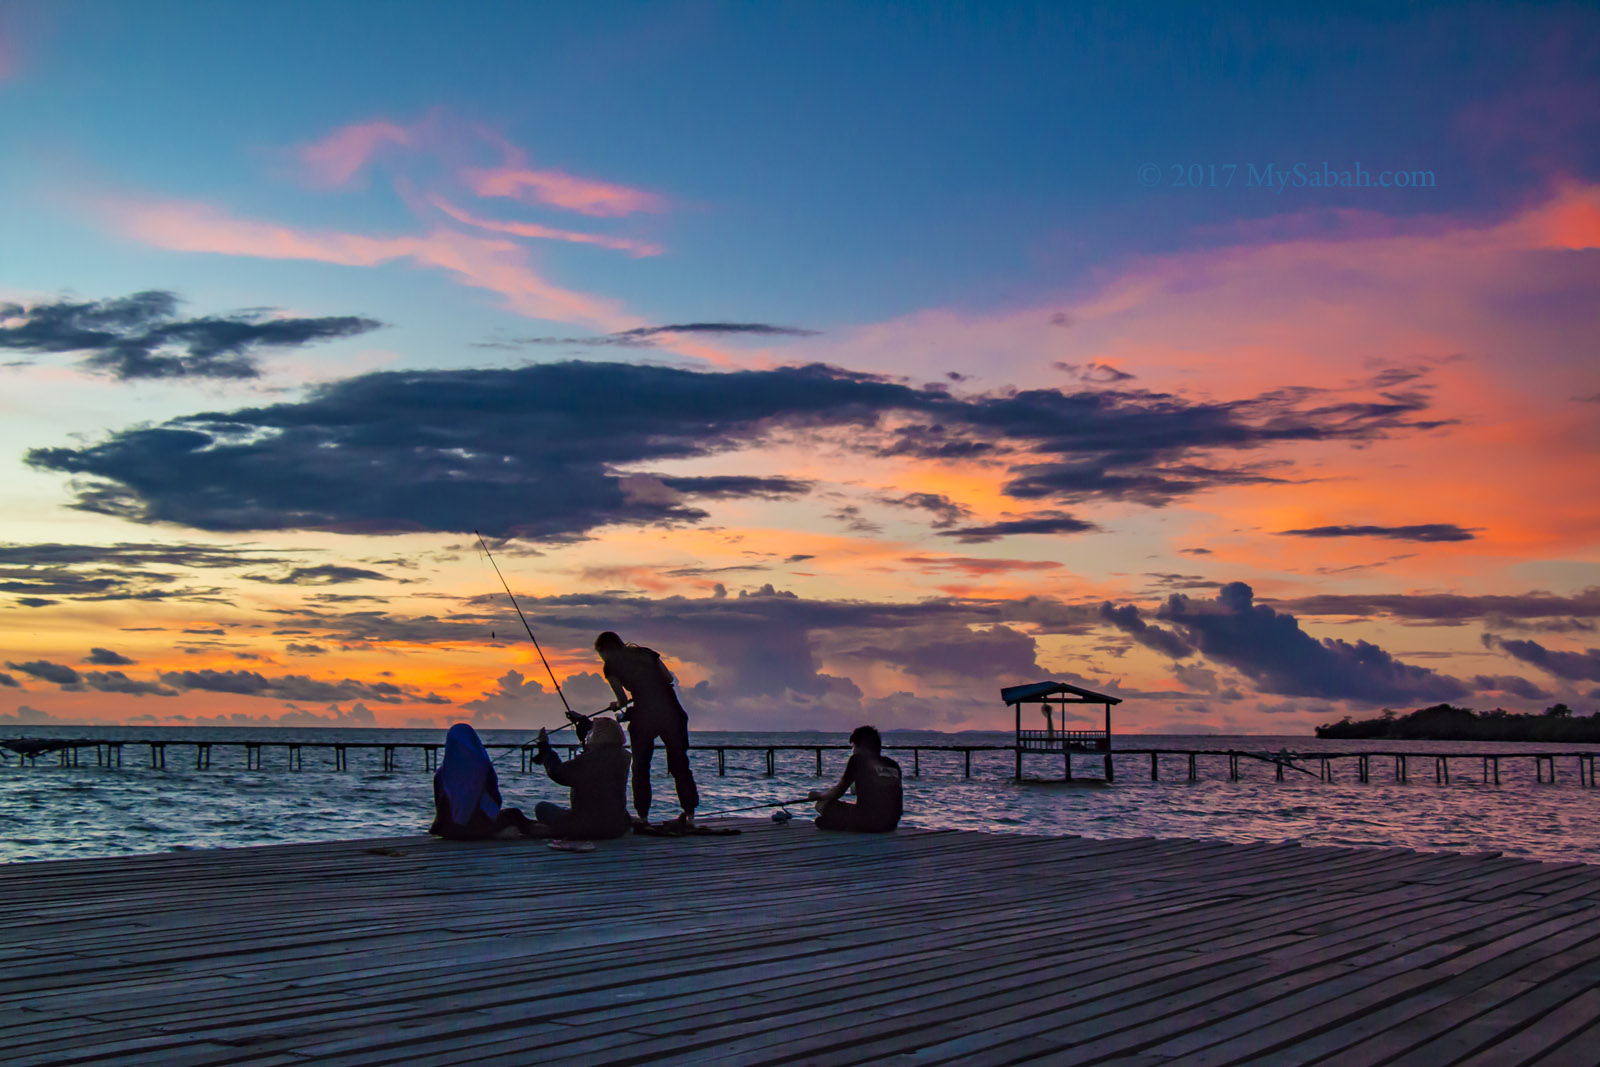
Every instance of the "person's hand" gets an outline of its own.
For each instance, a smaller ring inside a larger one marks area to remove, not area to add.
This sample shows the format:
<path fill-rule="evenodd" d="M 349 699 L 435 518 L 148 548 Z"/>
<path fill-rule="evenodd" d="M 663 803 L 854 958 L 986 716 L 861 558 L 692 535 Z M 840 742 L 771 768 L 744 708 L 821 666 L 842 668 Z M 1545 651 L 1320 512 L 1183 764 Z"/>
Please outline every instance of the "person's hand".
<path fill-rule="evenodd" d="M 569 722 L 575 725 L 581 722 L 586 721 L 588 717 L 569 709 L 565 713 Z"/>
<path fill-rule="evenodd" d="M 813 789 L 808 792 L 807 797 L 807 801 L 814 802 L 820 800 L 823 795 L 821 791 Z"/>
<path fill-rule="evenodd" d="M 621 702 L 613 700 L 604 710 L 606 712 L 617 712 L 622 706 Z"/>

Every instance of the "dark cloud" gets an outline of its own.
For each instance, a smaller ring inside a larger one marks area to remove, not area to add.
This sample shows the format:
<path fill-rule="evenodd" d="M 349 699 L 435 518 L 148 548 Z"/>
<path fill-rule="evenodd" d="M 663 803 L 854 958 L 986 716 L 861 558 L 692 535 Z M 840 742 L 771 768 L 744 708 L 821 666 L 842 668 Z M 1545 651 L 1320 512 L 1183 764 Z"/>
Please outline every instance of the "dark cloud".
<path fill-rule="evenodd" d="M 942 494 L 923 492 L 915 492 L 902 495 L 884 494 L 876 498 L 879 502 L 892 507 L 926 511 L 934 517 L 933 526 L 937 529 L 952 526 L 970 515 L 969 509 Z"/>
<path fill-rule="evenodd" d="M 1500 692 L 1532 700 L 1540 700 L 1549 699 L 1552 694 L 1531 681 L 1518 676 L 1502 675 L 1477 675 L 1472 679 L 1472 683 L 1478 690 Z"/>
<path fill-rule="evenodd" d="M 21 688 L 21 684 L 12 676 L 8 673 L 0 672 L 0 687 Z"/>
<path fill-rule="evenodd" d="M 661 477 L 657 480 L 667 488 L 683 494 L 706 498 L 754 497 L 771 499 L 805 494 L 811 487 L 810 482 L 782 477 L 730 476 L 696 476 L 692 477 Z"/>
<path fill-rule="evenodd" d="M 1143 576 L 1150 579 L 1150 585 L 1157 589 L 1167 591 L 1174 590 L 1219 589 L 1224 583 L 1206 578 L 1200 575 L 1165 572 L 1145 572 Z"/>
<path fill-rule="evenodd" d="M 305 643 L 291 642 L 286 645 L 286 650 L 292 654 L 305 655 L 317 655 L 324 654 L 327 650 L 321 646 L 315 644 Z"/>
<path fill-rule="evenodd" d="M 901 562 L 905 565 L 918 568 L 940 570 L 952 570 L 975 576 L 1020 572 L 1061 569 L 1062 564 L 1053 561 L 955 556 L 941 556 L 919 555 L 902 557 Z"/>
<path fill-rule="evenodd" d="M 1362 525 L 1335 525 L 1293 530 L 1279 531 L 1281 535 L 1315 538 L 1374 537 L 1421 542 L 1455 542 L 1473 540 L 1475 536 L 1473 531 L 1451 523 L 1431 523 L 1427 524 L 1392 526 Z"/>
<path fill-rule="evenodd" d="M 792 564 L 807 561 L 816 558 L 815 555 L 807 554 L 791 554 L 782 561 L 786 564 Z"/>
<path fill-rule="evenodd" d="M 1512 595 L 1467 596 L 1454 594 L 1324 594 L 1276 602 L 1279 607 L 1299 615 L 1338 616 L 1387 616 L 1399 619 L 1445 623 L 1498 619 L 1577 619 L 1600 618 L 1600 586 L 1569 596 L 1560 596 L 1541 591 Z"/>
<path fill-rule="evenodd" d="M 142 522 L 169 522 L 206 530 L 313 529 L 373 533 L 482 530 L 491 536 L 560 541 L 609 524 L 675 524 L 705 519 L 695 497 L 797 494 L 803 484 L 783 478 L 707 479 L 654 477 L 655 490 L 633 489 L 647 464 L 698 458 L 759 445 L 775 435 L 827 434 L 841 446 L 881 455 L 982 458 L 1009 465 L 1005 491 L 1020 500 L 1069 502 L 1099 497 L 1157 506 L 1212 487 L 1285 479 L 1289 469 L 1268 461 L 1220 463 L 1211 457 L 1303 441 L 1366 441 L 1445 425 L 1419 418 L 1428 404 L 1418 395 L 1385 394 L 1377 400 L 1327 400 L 1309 390 L 1283 390 L 1240 401 L 1213 402 L 1142 390 L 1025 390 L 961 396 L 822 365 L 711 372 L 643 365 L 567 361 L 510 369 L 374 373 L 320 387 L 303 401 L 190 416 L 120 431 L 93 445 L 31 449 L 28 464 L 76 477 L 77 507 Z"/>
<path fill-rule="evenodd" d="M 634 328 L 620 333 L 614 336 L 646 337 L 652 338 L 662 334 L 686 334 L 808 337 L 817 335 L 819 331 L 808 329 L 761 323 L 727 322 L 693 322 Z"/>
<path fill-rule="evenodd" d="M 205 669 L 198 671 L 162 672 L 161 680 L 174 688 L 303 701 L 330 701 L 360 699 L 392 704 L 409 703 L 449 704 L 449 700 L 435 694 L 422 694 L 413 689 L 386 682 L 367 683 L 351 679 L 324 682 L 301 675 L 289 675 L 271 678 L 254 671 Z"/>
<path fill-rule="evenodd" d="M 55 600 L 37 597 L 26 596 L 16 598 L 16 603 L 32 608 L 37 608 L 51 605 L 59 602 Z"/>
<path fill-rule="evenodd" d="M 248 565 L 277 564 L 286 560 L 263 554 L 268 550 L 191 543 L 169 544 L 123 542 L 107 545 L 0 543 L 0 565 L 39 567 L 83 565 L 114 565 L 125 567 L 167 566 L 181 568 L 230 568 Z"/>
<path fill-rule="evenodd" d="M 1111 384 L 1135 379 L 1135 374 L 1122 371 L 1108 364 L 1097 361 L 1090 361 L 1083 363 L 1056 361 L 1051 366 L 1081 382 L 1093 384 Z"/>
<path fill-rule="evenodd" d="M 1514 658 L 1538 667 L 1563 679 L 1572 680 L 1600 681 L 1600 648 L 1592 648 L 1579 652 L 1552 650 L 1532 640 L 1501 638 L 1486 634 L 1483 639 L 1486 647 L 1499 649 Z"/>
<path fill-rule="evenodd" d="M 120 543 L 107 545 L 0 543 L 0 591 L 23 594 L 17 602 L 30 606 L 44 606 L 55 602 L 54 597 L 66 597 L 82 601 L 155 600 L 177 599 L 213 601 L 219 591 L 214 587 L 174 586 L 182 571 L 196 568 L 215 569 L 288 562 L 257 549 L 191 544 Z"/>
<path fill-rule="evenodd" d="M 43 660 L 23 662 L 22 663 L 7 661 L 6 666 L 27 675 L 65 687 L 80 684 L 81 678 L 78 672 L 70 666 Z"/>
<path fill-rule="evenodd" d="M 933 683 L 951 687 L 971 686 L 992 691 L 1012 679 L 1041 677 L 1045 672 L 1037 661 L 1037 646 L 1032 636 L 1003 624 L 985 628 L 913 627 L 881 635 L 879 642 L 852 647 L 842 652 L 844 658 L 891 665 L 922 683 Z"/>
<path fill-rule="evenodd" d="M 365 580 L 395 581 L 392 577 L 373 570 L 341 565 L 325 564 L 310 566 L 294 567 L 285 575 L 276 578 L 268 575 L 249 574 L 242 576 L 252 581 L 290 585 L 333 585 Z"/>
<path fill-rule="evenodd" d="M 1208 556 L 1214 554 L 1212 550 L 1205 548 L 1186 548 L 1178 550 L 1180 554 L 1192 556 Z"/>
<path fill-rule="evenodd" d="M 1102 619 L 1131 636 L 1137 642 L 1173 659 L 1183 659 L 1195 653 L 1194 646 L 1174 632 L 1146 623 L 1134 605 L 1115 606 L 1106 602 L 1101 604 L 1099 612 Z"/>
<path fill-rule="evenodd" d="M 859 505 L 845 504 L 827 513 L 826 517 L 836 520 L 852 533 L 871 536 L 882 532 L 882 526 L 866 517 Z"/>
<path fill-rule="evenodd" d="M 121 380 L 189 378 L 244 379 L 259 377 L 257 354 L 261 349 L 299 347 L 320 341 L 356 336 L 381 326 L 376 320 L 352 316 L 270 319 L 261 310 L 188 319 L 177 318 L 177 296 L 165 291 L 144 291 L 124 298 L 86 302 L 60 301 L 30 305 L 0 304 L 0 348 L 41 353 L 85 353 L 83 365 Z"/>
<path fill-rule="evenodd" d="M 989 543 L 1006 536 L 1068 534 L 1097 531 L 1101 528 L 1091 522 L 1081 520 L 1062 512 L 1047 512 L 1021 519 L 1005 520 L 989 524 L 960 527 L 941 531 L 939 536 L 954 538 L 962 543 Z"/>
<path fill-rule="evenodd" d="M 1462 697 L 1470 690 L 1459 680 L 1422 667 L 1405 664 L 1374 643 L 1326 638 L 1320 641 L 1305 633 L 1294 616 L 1254 603 L 1252 588 L 1243 582 L 1232 582 L 1222 588 L 1214 600 L 1203 601 L 1173 593 L 1157 614 L 1175 626 L 1206 658 L 1230 666 L 1252 680 L 1263 693 L 1360 701 L 1375 704 L 1414 702 L 1431 703 Z"/>
<path fill-rule="evenodd" d="M 83 674 L 83 682 L 91 688 L 103 692 L 135 696 L 153 695 L 162 696 L 177 696 L 177 691 L 152 682 L 138 681 L 129 677 L 121 671 L 112 671 L 104 672 L 94 671 Z"/>
<path fill-rule="evenodd" d="M 815 337 L 819 331 L 762 323 L 716 322 L 697 322 L 640 327 L 610 334 L 582 337 L 562 337 L 554 336 L 513 338 L 505 341 L 482 342 L 474 347 L 508 348 L 519 346 L 559 346 L 645 348 L 658 346 L 663 335 L 686 335 L 781 337 Z"/>
<path fill-rule="evenodd" d="M 89 655 L 84 662 L 90 664 L 100 666 L 118 666 L 134 664 L 136 661 L 114 651 L 101 647 L 93 647 Z"/>

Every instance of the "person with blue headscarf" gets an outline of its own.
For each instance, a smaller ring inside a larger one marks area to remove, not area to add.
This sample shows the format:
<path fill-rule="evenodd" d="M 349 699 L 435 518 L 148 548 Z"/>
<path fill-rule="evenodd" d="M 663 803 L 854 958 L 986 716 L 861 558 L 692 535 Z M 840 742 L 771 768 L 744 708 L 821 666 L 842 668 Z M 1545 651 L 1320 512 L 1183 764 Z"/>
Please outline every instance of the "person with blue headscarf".
<path fill-rule="evenodd" d="M 469 724 L 457 723 L 447 731 L 443 757 L 433 779 L 436 817 L 428 833 L 454 840 L 488 839 L 508 827 L 525 834 L 535 833 L 535 824 L 518 809 L 503 806 L 495 769 L 476 731 Z"/>

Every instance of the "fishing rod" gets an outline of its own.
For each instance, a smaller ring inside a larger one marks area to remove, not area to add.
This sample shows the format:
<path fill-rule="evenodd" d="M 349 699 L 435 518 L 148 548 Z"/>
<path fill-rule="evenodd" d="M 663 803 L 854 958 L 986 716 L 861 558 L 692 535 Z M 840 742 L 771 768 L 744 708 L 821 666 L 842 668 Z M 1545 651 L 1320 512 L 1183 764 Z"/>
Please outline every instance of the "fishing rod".
<path fill-rule="evenodd" d="M 564 693 L 549 664 L 536 637 L 491 553 L 481 533 L 474 529 L 474 534 L 478 538 L 481 548 L 500 580 L 541 660 L 570 719 L 575 713 L 565 698 Z"/>
<path fill-rule="evenodd" d="M 793 800 L 769 802 L 705 813 L 696 813 L 696 818 L 717 816 L 775 807 L 784 808 L 793 805 L 810 802 L 810 797 L 801 797 Z"/>
<path fill-rule="evenodd" d="M 586 715 L 569 710 L 569 721 L 553 728 L 543 728 L 547 738 L 553 734 L 570 727 L 575 727 L 578 719 L 583 719 L 586 723 L 602 713 L 613 709 L 608 708 Z M 491 762 L 497 761 L 512 752 L 525 750 L 537 743 L 537 737 L 514 747 L 508 749 L 497 756 L 491 758 Z M 629 704 L 625 704 L 622 709 L 617 709 L 619 713 L 632 705 L 630 700 Z"/>

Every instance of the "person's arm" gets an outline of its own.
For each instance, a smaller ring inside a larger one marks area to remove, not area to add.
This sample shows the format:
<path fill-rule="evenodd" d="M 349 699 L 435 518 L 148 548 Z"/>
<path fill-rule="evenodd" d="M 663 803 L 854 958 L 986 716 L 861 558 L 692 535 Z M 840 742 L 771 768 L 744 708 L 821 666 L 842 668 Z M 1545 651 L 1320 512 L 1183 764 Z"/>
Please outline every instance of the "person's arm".
<path fill-rule="evenodd" d="M 541 730 L 537 743 L 539 747 L 538 760 L 545 769 L 549 778 L 560 785 L 570 785 L 571 770 L 577 760 L 564 763 L 549 741 L 546 730 Z"/>
<path fill-rule="evenodd" d="M 615 696 L 615 702 L 606 710 L 611 711 L 618 710 L 628 703 L 630 698 L 626 690 L 608 665 L 603 670 L 603 676 L 610 685 Z"/>
<path fill-rule="evenodd" d="M 856 757 L 852 756 L 848 762 L 840 781 L 833 787 L 825 791 L 813 790 L 808 793 L 808 800 L 823 804 L 829 803 L 839 800 L 848 790 L 855 780 L 857 768 L 856 763 Z"/>

